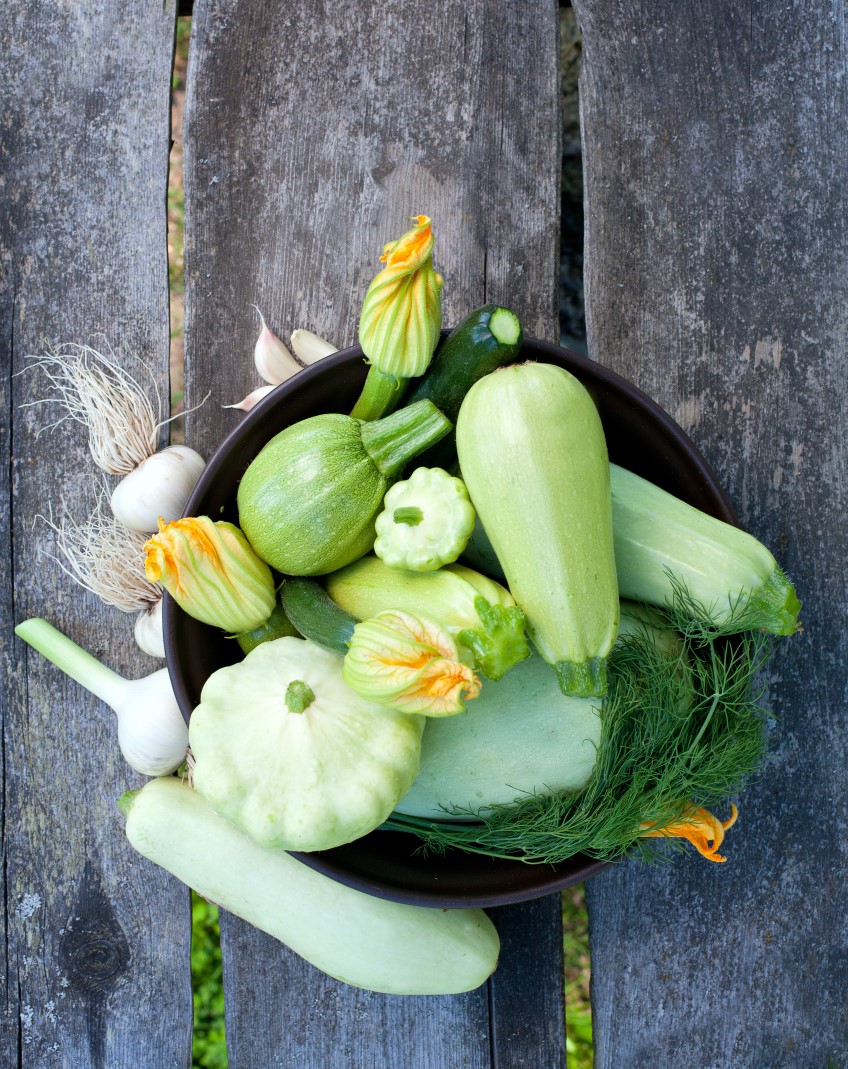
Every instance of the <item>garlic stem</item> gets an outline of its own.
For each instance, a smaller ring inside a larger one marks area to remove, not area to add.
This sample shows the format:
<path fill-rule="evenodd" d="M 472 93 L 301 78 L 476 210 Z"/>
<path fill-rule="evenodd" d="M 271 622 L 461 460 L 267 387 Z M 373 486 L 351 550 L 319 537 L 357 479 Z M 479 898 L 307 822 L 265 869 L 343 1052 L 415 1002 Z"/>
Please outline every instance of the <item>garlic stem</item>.
<path fill-rule="evenodd" d="M 184 759 L 188 743 L 188 731 L 175 697 L 167 669 L 162 669 L 138 680 L 128 680 L 104 665 L 43 619 L 26 620 L 15 628 L 16 634 L 78 683 L 111 707 L 117 716 L 119 745 L 126 760 L 137 771 L 146 776 L 165 776 L 176 770 Z"/>

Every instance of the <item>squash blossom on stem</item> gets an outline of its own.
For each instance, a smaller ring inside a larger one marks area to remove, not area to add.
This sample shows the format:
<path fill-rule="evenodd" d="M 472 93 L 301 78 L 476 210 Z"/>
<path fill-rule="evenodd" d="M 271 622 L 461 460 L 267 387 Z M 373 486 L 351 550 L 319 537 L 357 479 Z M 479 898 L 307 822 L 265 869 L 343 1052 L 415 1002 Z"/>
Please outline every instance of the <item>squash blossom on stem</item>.
<path fill-rule="evenodd" d="M 731 802 L 731 816 L 725 821 L 721 821 L 706 809 L 690 804 L 678 820 L 673 821 L 662 828 L 656 828 L 652 822 L 643 823 L 640 828 L 643 837 L 674 837 L 683 838 L 692 843 L 702 856 L 714 862 L 725 862 L 726 858 L 717 852 L 723 841 L 725 832 L 735 823 L 738 815 L 738 808 Z"/>
<path fill-rule="evenodd" d="M 465 711 L 464 700 L 476 698 L 480 690 L 480 682 L 469 666 L 461 662 L 456 642 L 445 629 L 425 616 L 389 610 L 356 625 L 344 660 L 343 679 L 359 695 L 403 712 L 435 716 L 449 716 Z"/>
<path fill-rule="evenodd" d="M 276 602 L 274 582 L 270 568 L 255 553 L 239 528 L 226 521 L 214 522 L 207 517 L 187 517 L 167 523 L 160 519 L 159 532 L 145 543 L 145 572 L 149 579 L 162 585 L 187 614 L 200 621 L 235 635 L 254 630 L 266 622 L 273 612 Z"/>
<path fill-rule="evenodd" d="M 366 294 L 359 320 L 359 340 L 366 358 L 371 365 L 363 391 L 351 414 L 356 418 L 370 421 L 393 411 L 400 399 L 407 379 L 422 375 L 428 366 L 439 339 L 442 315 L 441 304 L 442 276 L 433 268 L 432 255 L 434 241 L 429 216 L 420 215 L 415 218 L 415 226 L 399 239 L 385 245 L 381 259 L 386 265 L 373 280 Z"/>

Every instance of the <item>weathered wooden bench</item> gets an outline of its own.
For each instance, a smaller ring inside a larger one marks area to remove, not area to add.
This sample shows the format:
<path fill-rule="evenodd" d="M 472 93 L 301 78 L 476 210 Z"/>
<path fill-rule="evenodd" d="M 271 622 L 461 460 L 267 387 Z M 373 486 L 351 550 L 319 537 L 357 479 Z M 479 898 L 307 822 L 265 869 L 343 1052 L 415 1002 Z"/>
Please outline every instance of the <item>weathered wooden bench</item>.
<path fill-rule="evenodd" d="M 586 290 L 590 355 L 638 383 L 687 428 L 720 474 L 744 524 L 776 550 L 801 592 L 805 631 L 784 644 L 767 680 L 775 716 L 773 760 L 744 796 L 723 867 L 693 857 L 658 869 L 624 862 L 589 882 L 596 1065 L 608 1069 L 823 1069 L 848 1066 L 848 965 L 846 583 L 846 116 L 845 3 L 574 0 L 584 37 L 582 100 L 586 188 Z M 48 559 L 48 532 L 32 520 L 62 497 L 81 500 L 93 477 L 83 435 L 67 428 L 38 436 L 31 377 L 9 377 L 48 342 L 91 341 L 98 332 L 151 363 L 167 396 L 168 294 L 165 215 L 174 1 L 58 4 L 7 0 L 0 14 L 3 113 L 0 117 L 0 341 L 4 352 L 1 492 L 9 507 L 2 575 L 4 661 L 2 1065 L 153 1069 L 190 1064 L 189 892 L 129 849 L 114 800 L 139 782 L 118 754 L 110 715 L 12 636 L 14 622 L 41 614 L 116 668 L 140 676 L 154 667 L 134 646 L 128 622 L 73 586 Z M 188 421 L 188 442 L 208 455 L 239 416 L 221 408 L 257 385 L 251 367 L 255 302 L 279 331 L 306 326 L 341 344 L 351 339 L 376 250 L 415 211 L 436 219 L 447 324 L 488 299 L 515 306 L 529 333 L 556 339 L 559 145 L 556 5 L 467 0 L 463 3 L 195 0 L 185 131 L 187 404 L 212 396 Z M 502 963 L 488 987 L 458 998 L 393 998 L 352 990 L 326 978 L 251 927 L 221 916 L 231 1067 L 542 1069 L 565 1065 L 558 896 L 493 911 L 504 941 Z"/>

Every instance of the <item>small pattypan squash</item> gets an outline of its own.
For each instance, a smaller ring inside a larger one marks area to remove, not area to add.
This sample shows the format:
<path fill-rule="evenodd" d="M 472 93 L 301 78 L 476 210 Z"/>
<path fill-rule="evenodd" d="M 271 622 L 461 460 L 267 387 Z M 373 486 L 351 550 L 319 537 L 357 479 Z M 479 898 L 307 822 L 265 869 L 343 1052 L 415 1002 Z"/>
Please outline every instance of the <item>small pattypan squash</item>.
<path fill-rule="evenodd" d="M 389 567 L 419 572 L 432 571 L 456 560 L 463 551 L 474 529 L 476 514 L 462 480 L 451 476 L 441 468 L 418 467 L 409 478 L 392 486 L 384 497 L 384 510 L 376 519 L 377 538 L 373 550 Z"/>
<path fill-rule="evenodd" d="M 240 663 L 220 669 L 208 678 L 190 721 L 189 738 L 194 760 L 194 786 L 210 806 L 263 846 L 305 851 L 325 850 L 355 840 L 380 826 L 412 784 L 419 765 L 423 718 L 398 712 L 357 695 L 342 679 L 343 658 L 301 638 L 285 637 L 260 644 Z"/>

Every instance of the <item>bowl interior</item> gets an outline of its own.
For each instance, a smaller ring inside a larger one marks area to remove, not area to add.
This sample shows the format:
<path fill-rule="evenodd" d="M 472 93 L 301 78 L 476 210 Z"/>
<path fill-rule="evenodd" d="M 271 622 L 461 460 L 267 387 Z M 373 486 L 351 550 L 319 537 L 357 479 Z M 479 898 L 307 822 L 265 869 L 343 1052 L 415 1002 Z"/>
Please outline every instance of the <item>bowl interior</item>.
<path fill-rule="evenodd" d="M 297 855 L 302 861 L 344 883 L 376 895 L 401 901 L 436 906 L 497 905 L 532 899 L 589 878 L 606 866 L 581 855 L 555 866 L 492 859 L 456 851 L 425 857 L 418 851 L 419 839 L 405 833 L 376 831 L 355 842 L 329 851 Z M 602 419 L 611 460 L 648 479 L 705 512 L 735 524 L 734 513 L 712 470 L 678 424 L 637 388 L 608 369 L 568 350 L 530 339 L 525 341 L 521 357 L 558 364 L 580 379 L 592 395 Z M 352 347 L 319 361 L 273 391 L 248 414 L 212 456 L 188 503 L 185 513 L 238 522 L 236 499 L 238 483 L 247 467 L 269 439 L 294 422 L 321 412 L 350 412 L 367 373 L 359 347 Z M 213 671 L 242 658 L 237 642 L 188 616 L 166 595 L 164 609 L 164 626 L 167 661 L 178 702 L 186 719 L 198 703 L 204 682 Z"/>

